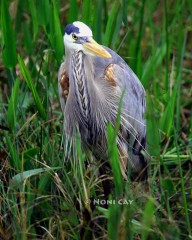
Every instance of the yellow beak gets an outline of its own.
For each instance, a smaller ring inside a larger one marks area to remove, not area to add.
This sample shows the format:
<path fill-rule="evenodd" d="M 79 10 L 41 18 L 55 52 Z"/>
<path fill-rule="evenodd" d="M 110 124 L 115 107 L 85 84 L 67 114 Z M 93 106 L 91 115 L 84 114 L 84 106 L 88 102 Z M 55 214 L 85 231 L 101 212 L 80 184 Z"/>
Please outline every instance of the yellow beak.
<path fill-rule="evenodd" d="M 91 37 L 87 39 L 89 40 L 88 41 L 83 43 L 83 45 L 87 51 L 88 50 L 91 53 L 98 56 L 105 58 L 112 58 L 112 57 L 108 51 L 107 51 L 101 46 Z"/>

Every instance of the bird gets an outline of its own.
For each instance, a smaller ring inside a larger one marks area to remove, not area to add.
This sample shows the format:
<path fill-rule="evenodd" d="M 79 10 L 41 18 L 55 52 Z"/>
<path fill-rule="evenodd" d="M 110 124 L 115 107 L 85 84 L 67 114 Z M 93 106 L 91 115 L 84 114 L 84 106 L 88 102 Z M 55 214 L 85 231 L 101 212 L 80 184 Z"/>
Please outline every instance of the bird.
<path fill-rule="evenodd" d="M 64 131 L 69 139 L 73 139 L 79 134 L 82 144 L 85 148 L 90 150 L 95 158 L 107 162 L 109 159 L 107 144 L 108 139 L 107 132 L 107 127 L 110 123 L 114 128 L 116 125 L 120 101 L 122 97 L 120 112 L 120 122 L 116 140 L 119 158 L 119 162 L 122 178 L 127 179 L 130 172 L 130 178 L 134 181 L 143 181 L 147 179 L 148 175 L 148 164 L 143 152 L 146 152 L 146 122 L 145 118 L 146 104 L 146 94 L 144 88 L 136 75 L 123 59 L 113 50 L 105 46 L 98 44 L 93 38 L 93 34 L 91 28 L 82 22 L 76 21 L 65 26 L 63 39 L 65 48 L 65 56 L 58 72 L 58 88 L 61 106 L 64 117 Z"/>

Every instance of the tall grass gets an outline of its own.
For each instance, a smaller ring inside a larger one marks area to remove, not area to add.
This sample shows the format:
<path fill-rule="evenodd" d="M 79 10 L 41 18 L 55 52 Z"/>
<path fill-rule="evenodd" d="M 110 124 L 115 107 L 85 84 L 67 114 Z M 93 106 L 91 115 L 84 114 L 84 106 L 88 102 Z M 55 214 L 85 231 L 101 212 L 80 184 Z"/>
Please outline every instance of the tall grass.
<path fill-rule="evenodd" d="M 192 136 L 191 127 L 191 92 L 190 85 L 192 77 L 191 43 L 191 18 L 192 6 L 191 1 L 148 1 L 108 1 L 104 0 L 80 1 L 73 0 L 65 1 L 53 0 L 49 1 L 17 0 L 11 1 L 1 0 L 1 8 L 0 37 L 1 41 L 0 80 L 1 91 L 0 98 L 0 157 L 1 161 L 0 180 L 0 239 L 127 239 L 191 239 L 192 199 L 191 163 L 192 159 L 191 148 Z M 113 144 L 116 130 L 109 126 L 108 131 L 108 146 L 112 171 L 111 175 L 114 192 L 110 195 L 108 209 L 104 205 L 105 199 L 103 195 L 102 182 L 107 176 L 98 176 L 99 163 L 90 154 L 82 151 L 80 141 L 76 143 L 76 154 L 64 163 L 64 151 L 62 143 L 63 117 L 59 104 L 59 97 L 57 89 L 57 71 L 64 57 L 64 49 L 62 35 L 65 24 L 79 19 L 90 25 L 97 41 L 112 48 L 131 66 L 139 77 L 147 92 L 147 110 L 146 114 L 148 151 L 151 156 L 149 160 L 149 192 L 144 184 L 126 182 L 122 180 L 118 163 L 117 147 Z"/>

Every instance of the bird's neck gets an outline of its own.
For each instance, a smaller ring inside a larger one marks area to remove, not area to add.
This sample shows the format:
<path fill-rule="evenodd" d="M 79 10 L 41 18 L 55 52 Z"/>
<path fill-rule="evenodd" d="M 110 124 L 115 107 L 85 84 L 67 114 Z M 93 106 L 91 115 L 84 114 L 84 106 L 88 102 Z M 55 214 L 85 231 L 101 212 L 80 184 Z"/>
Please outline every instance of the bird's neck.
<path fill-rule="evenodd" d="M 89 74 L 87 75 L 92 76 L 94 74 L 94 70 L 93 68 L 94 64 L 93 57 L 83 54 L 83 53 L 84 52 L 80 51 L 71 52 L 69 49 L 65 48 L 65 55 L 67 56 L 65 60 L 65 68 L 67 72 L 68 76 L 70 76 L 71 72 L 71 70 L 75 67 L 72 64 L 72 59 L 74 55 L 77 59 L 78 58 L 78 54 L 79 52 L 81 56 L 82 54 L 84 65 L 85 74 Z"/>
<path fill-rule="evenodd" d="M 75 51 L 70 57 L 70 62 L 65 63 L 68 64 L 69 68 L 69 73 L 70 87 L 69 91 L 76 101 L 76 104 L 79 105 L 82 114 L 87 118 L 89 114 L 90 108 L 90 97 L 93 81 L 93 62 L 92 58 L 87 56 L 81 51 Z"/>

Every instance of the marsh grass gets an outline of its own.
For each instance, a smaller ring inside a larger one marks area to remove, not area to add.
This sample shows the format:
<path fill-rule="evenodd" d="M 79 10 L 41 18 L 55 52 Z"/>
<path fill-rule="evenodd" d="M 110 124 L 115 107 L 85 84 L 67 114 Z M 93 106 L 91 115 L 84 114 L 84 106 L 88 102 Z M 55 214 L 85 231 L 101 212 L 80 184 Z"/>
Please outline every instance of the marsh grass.
<path fill-rule="evenodd" d="M 49 1 L 17 0 L 11 1 L 1 0 L 1 9 L 0 36 L 1 40 L 0 79 L 1 92 L 0 99 L 0 157 L 1 161 L 0 180 L 0 239 L 95 239 L 191 239 L 192 205 L 191 149 L 192 135 L 191 101 L 192 63 L 191 49 L 192 43 L 191 21 L 192 4 L 190 0 L 165 1 L 151 1 L 147 0 L 137 1 L 116 1 L 96 0 L 79 2 L 75 0 L 63 1 L 53 0 Z M 147 92 L 147 110 L 146 114 L 148 151 L 151 156 L 149 163 L 149 191 L 141 184 L 123 181 L 119 172 L 117 150 L 114 144 L 115 129 L 109 126 L 108 133 L 110 156 L 113 192 L 109 200 L 130 200 L 133 204 L 109 204 L 108 209 L 94 200 L 104 200 L 102 182 L 107 176 L 99 177 L 98 170 L 99 165 L 90 154 L 82 151 L 80 140 L 76 144 L 76 162 L 73 157 L 64 163 L 64 149 L 62 144 L 63 120 L 57 88 L 57 71 L 64 55 L 62 36 L 64 25 L 77 19 L 81 20 L 91 26 L 96 40 L 116 50 L 138 75 Z"/>

